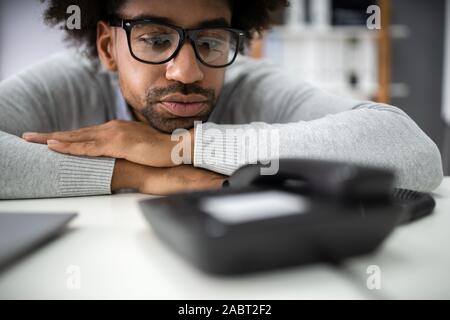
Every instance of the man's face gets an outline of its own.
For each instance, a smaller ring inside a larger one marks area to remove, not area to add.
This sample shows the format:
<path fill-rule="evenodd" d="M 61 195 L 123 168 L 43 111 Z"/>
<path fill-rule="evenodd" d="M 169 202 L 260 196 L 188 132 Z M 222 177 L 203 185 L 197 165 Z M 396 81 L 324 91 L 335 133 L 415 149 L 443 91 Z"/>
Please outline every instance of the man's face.
<path fill-rule="evenodd" d="M 223 86 L 225 69 L 207 67 L 197 60 L 191 43 L 186 41 L 176 57 L 167 63 L 159 65 L 145 64 L 132 57 L 128 46 L 126 32 L 120 28 L 112 28 L 112 54 L 116 67 L 123 96 L 131 107 L 139 120 L 148 123 L 153 127 L 163 132 L 170 133 L 179 128 L 191 129 L 194 125 L 194 121 L 206 121 L 211 113 Z M 172 24 L 184 28 L 197 28 L 206 22 L 221 19 L 230 24 L 231 20 L 231 10 L 227 0 L 128 0 L 121 8 L 118 15 L 124 19 L 132 19 L 145 16 L 163 18 Z"/>

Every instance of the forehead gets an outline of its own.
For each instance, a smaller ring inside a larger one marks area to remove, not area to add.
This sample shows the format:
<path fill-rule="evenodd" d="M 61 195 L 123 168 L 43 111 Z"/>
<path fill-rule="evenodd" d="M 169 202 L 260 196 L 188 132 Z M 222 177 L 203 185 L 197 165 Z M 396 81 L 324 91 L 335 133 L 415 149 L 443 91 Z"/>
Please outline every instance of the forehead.
<path fill-rule="evenodd" d="M 122 18 L 129 19 L 145 16 L 160 17 L 173 22 L 173 23 L 185 28 L 190 28 L 198 26 L 203 22 L 222 18 L 231 23 L 231 8 L 229 4 L 229 0 L 127 0 L 121 8 L 119 12 Z"/>

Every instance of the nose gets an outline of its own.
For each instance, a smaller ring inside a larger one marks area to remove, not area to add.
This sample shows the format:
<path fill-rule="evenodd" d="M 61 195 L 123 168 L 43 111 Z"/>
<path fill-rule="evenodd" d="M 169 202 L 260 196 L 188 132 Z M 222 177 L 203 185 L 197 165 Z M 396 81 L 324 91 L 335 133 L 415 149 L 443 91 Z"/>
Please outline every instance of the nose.
<path fill-rule="evenodd" d="M 198 82 L 203 80 L 204 75 L 202 71 L 199 66 L 199 62 L 196 57 L 194 50 L 191 43 L 186 42 L 182 47 L 175 58 L 168 62 L 166 70 L 166 76 L 167 80 L 180 82 L 186 84 L 190 84 Z"/>

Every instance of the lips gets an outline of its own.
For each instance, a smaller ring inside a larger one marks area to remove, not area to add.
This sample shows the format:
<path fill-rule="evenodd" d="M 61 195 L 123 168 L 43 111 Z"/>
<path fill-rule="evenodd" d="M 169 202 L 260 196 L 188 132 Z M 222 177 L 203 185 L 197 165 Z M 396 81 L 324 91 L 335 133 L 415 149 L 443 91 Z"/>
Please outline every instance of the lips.
<path fill-rule="evenodd" d="M 198 115 L 208 107 L 208 104 L 204 97 L 198 96 L 174 96 L 170 97 L 166 97 L 160 104 L 166 111 L 176 116 L 181 117 L 194 117 Z"/>

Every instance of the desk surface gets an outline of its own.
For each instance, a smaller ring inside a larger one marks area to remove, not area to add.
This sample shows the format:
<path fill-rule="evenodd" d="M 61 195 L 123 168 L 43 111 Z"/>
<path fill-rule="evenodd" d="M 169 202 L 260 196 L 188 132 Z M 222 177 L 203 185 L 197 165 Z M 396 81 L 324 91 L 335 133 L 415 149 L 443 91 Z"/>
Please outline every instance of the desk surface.
<path fill-rule="evenodd" d="M 397 229 L 378 251 L 374 254 L 349 260 L 340 268 L 321 264 L 231 278 L 215 277 L 204 274 L 185 262 L 162 244 L 145 221 L 138 208 L 137 201 L 149 197 L 137 194 L 124 194 L 111 196 L 44 200 L 0 201 L 0 212 L 79 212 L 79 217 L 71 223 L 69 230 L 59 238 L 22 259 L 0 274 L 0 299 L 197 299 L 315 299 L 430 298 L 450 298 L 450 178 L 446 178 L 442 185 L 433 193 L 438 204 L 433 215 L 417 223 Z M 372 265 L 379 266 L 381 273 L 381 289 L 369 290 L 366 283 L 369 276 L 366 269 Z"/>

